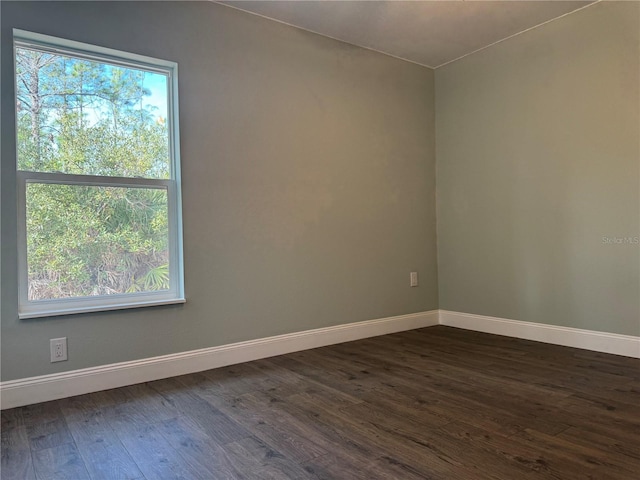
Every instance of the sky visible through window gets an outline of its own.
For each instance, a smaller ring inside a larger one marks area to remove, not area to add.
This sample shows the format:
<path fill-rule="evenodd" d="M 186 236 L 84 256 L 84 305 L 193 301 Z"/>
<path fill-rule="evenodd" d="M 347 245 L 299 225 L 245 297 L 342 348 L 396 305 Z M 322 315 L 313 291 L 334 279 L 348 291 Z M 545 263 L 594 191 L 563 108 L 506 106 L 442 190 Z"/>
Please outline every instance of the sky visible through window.
<path fill-rule="evenodd" d="M 151 112 L 156 121 L 162 121 L 167 119 L 167 76 L 159 73 L 130 69 L 126 69 L 134 72 L 138 72 L 141 76 L 140 85 L 145 91 L 145 95 L 141 100 L 141 104 L 138 108 Z M 95 105 L 87 109 L 87 113 L 88 119 L 95 123 L 98 121 L 101 113 L 100 108 Z M 106 71 L 113 78 L 114 67 L 107 66 Z M 89 85 L 84 85 L 85 89 L 88 89 Z M 73 61 L 70 61 L 71 65 L 73 65 Z"/>
<path fill-rule="evenodd" d="M 158 116 L 167 119 L 167 94 L 168 90 L 167 85 L 167 76 L 161 74 L 150 72 L 144 72 L 143 84 L 148 88 L 150 95 L 145 99 L 144 106 L 155 110 Z"/>

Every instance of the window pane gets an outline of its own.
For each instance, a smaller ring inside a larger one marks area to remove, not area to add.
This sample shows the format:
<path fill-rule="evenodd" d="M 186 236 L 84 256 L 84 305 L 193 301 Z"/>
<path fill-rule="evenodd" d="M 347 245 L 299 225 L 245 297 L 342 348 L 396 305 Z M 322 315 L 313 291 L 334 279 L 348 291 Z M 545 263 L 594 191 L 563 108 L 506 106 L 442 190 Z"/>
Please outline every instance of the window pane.
<path fill-rule="evenodd" d="M 16 50 L 16 73 L 18 160 L 18 170 L 111 176 L 157 178 L 170 178 L 170 171 L 168 116 L 168 75 L 46 52 L 19 46 Z"/>
<path fill-rule="evenodd" d="M 168 198 L 166 189 L 107 187 L 28 183 L 26 192 L 27 230 L 28 300 L 39 300 L 169 290 L 168 215 Z"/>

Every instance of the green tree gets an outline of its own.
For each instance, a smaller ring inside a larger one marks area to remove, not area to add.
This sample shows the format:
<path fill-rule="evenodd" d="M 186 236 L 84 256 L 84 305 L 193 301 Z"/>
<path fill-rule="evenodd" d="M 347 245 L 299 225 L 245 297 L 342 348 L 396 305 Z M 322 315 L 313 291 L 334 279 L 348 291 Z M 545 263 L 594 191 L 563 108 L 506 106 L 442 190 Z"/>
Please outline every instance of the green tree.
<path fill-rule="evenodd" d="M 169 178 L 168 132 L 166 123 L 144 100 L 152 92 L 143 86 L 149 72 L 19 48 L 16 52 L 18 168 L 22 170 L 122 177 Z M 168 289 L 168 231 L 167 192 L 161 189 L 63 185 L 31 183 L 27 187 L 27 237 L 29 284 L 29 296 L 32 300 Z"/>

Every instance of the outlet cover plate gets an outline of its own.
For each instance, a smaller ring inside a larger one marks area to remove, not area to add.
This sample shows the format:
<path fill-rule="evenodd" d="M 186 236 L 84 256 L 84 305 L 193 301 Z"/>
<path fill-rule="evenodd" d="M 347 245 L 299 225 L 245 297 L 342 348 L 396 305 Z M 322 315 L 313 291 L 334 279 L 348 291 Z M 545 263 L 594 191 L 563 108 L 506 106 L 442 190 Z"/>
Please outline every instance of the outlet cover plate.
<path fill-rule="evenodd" d="M 66 361 L 68 359 L 67 354 L 67 337 L 61 337 L 63 338 L 50 339 L 50 349 L 51 363 L 62 361 Z"/>

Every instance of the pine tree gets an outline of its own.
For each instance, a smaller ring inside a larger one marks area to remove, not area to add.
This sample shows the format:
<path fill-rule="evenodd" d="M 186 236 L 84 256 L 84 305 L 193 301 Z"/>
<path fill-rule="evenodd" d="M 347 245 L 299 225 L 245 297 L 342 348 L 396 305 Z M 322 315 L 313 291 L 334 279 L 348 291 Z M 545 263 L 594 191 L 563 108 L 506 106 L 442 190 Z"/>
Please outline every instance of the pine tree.
<path fill-rule="evenodd" d="M 18 156 L 18 168 L 24 170 L 90 175 L 169 178 L 168 133 L 166 121 L 154 118 L 154 109 L 143 102 L 151 93 L 144 86 L 145 72 L 96 62 L 18 48 L 16 53 Z M 27 237 L 30 300 L 168 289 L 167 202 L 166 192 L 158 189 L 60 185 L 30 183 L 27 188 Z"/>

